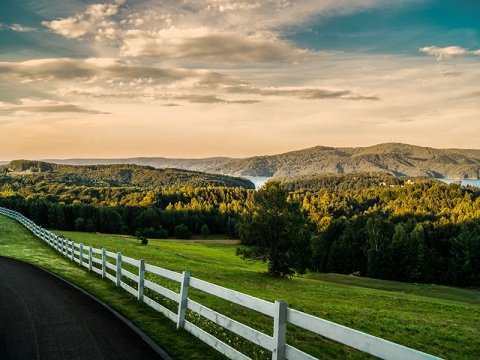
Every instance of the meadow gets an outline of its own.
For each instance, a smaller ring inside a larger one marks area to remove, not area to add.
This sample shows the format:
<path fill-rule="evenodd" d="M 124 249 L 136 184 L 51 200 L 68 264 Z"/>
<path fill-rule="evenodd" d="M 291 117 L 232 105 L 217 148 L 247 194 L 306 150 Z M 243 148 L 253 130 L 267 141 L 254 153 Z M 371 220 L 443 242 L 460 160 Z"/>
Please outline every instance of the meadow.
<path fill-rule="evenodd" d="M 304 276 L 296 276 L 289 280 L 272 278 L 265 275 L 266 267 L 263 263 L 245 262 L 235 255 L 237 244 L 225 242 L 219 243 L 192 241 L 150 240 L 147 246 L 143 246 L 134 238 L 130 237 L 85 233 L 52 231 L 78 242 L 115 252 L 137 259 L 144 259 L 147 263 L 178 272 L 188 270 L 192 276 L 269 301 L 284 300 L 292 308 L 446 359 L 477 359 L 480 352 L 480 341 L 478 334 L 480 327 L 480 291 L 425 284 L 410 284 L 341 275 L 310 273 Z M 72 263 L 34 237 L 24 228 L 13 220 L 0 216 L 0 255 L 21 259 L 38 265 L 74 283 L 92 294 L 128 318 L 176 359 L 221 359 L 221 356 L 184 331 L 177 331 L 173 323 L 146 306 L 136 304 L 136 299 L 116 288 L 113 283 L 103 280 Z M 338 359 L 362 359 L 368 356 L 325 339 L 290 330 L 289 343 L 319 358 Z M 262 317 L 249 312 L 232 309 L 231 305 L 206 297 L 199 293 L 192 293 L 191 297 L 200 297 L 213 308 L 232 317 L 248 323 L 262 331 L 267 328 Z M 268 354 L 252 349 L 251 358 L 268 358 Z"/>

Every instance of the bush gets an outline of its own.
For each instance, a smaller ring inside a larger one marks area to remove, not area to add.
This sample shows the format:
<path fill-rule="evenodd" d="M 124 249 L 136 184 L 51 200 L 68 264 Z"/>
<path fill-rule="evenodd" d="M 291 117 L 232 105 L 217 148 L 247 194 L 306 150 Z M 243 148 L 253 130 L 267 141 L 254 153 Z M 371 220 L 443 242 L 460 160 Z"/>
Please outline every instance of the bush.
<path fill-rule="evenodd" d="M 205 239 L 210 235 L 210 231 L 207 225 L 206 224 L 202 226 L 201 230 L 201 234 L 204 239 Z"/>
<path fill-rule="evenodd" d="M 190 239 L 192 234 L 191 233 L 188 227 L 184 224 L 181 224 L 176 226 L 174 232 L 176 240 L 177 239 Z"/>

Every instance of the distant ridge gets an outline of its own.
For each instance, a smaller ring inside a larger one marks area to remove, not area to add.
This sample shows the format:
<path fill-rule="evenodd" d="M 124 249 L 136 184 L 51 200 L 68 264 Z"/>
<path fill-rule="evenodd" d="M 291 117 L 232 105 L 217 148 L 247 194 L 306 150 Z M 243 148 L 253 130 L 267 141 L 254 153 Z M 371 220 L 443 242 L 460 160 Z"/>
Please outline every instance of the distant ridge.
<path fill-rule="evenodd" d="M 175 158 L 153 157 L 136 157 L 132 158 L 104 159 L 84 159 L 80 158 L 68 159 L 43 159 L 45 162 L 57 164 L 80 165 L 101 165 L 124 164 L 133 164 L 143 166 L 150 166 L 158 169 L 165 168 L 174 168 L 195 171 L 202 171 L 211 166 L 218 166 L 227 162 L 234 160 L 233 158 L 225 157 L 215 157 L 200 159 L 187 159 Z"/>
<path fill-rule="evenodd" d="M 396 143 L 386 143 L 367 147 L 336 148 L 319 146 L 272 156 L 262 156 L 230 161 L 221 165 L 210 167 L 205 171 L 239 176 L 262 176 L 269 177 L 282 176 L 309 175 L 321 173 L 343 174 L 361 172 L 383 172 L 398 176 L 425 176 L 439 178 L 478 179 L 480 168 L 480 150 L 460 149 L 439 149 Z"/>
<path fill-rule="evenodd" d="M 130 164 L 84 165 L 57 164 L 42 161 L 22 160 L 14 160 L 9 163 L 0 167 L 0 174 L 15 176 L 25 176 L 32 177 L 32 184 L 36 181 L 46 181 L 50 183 L 92 187 L 137 187 L 144 188 L 169 187 L 201 187 L 216 186 L 241 187 L 254 190 L 255 186 L 250 180 L 242 178 L 182 169 L 159 169 L 149 166 Z"/>
<path fill-rule="evenodd" d="M 322 173 L 343 174 L 362 172 L 383 172 L 399 176 L 425 176 L 437 178 L 466 179 L 478 179 L 480 170 L 480 149 L 440 149 L 397 143 L 385 143 L 367 147 L 328 147 L 320 146 L 269 156 L 258 156 L 240 159 L 225 157 L 216 157 L 200 159 L 177 159 L 158 157 L 140 157 L 120 159 L 86 159 L 44 160 L 52 163 L 78 165 L 117 164 L 132 164 L 150 166 L 157 168 L 173 168 L 236 176 L 248 177 L 261 176 L 265 177 L 307 175 Z"/>

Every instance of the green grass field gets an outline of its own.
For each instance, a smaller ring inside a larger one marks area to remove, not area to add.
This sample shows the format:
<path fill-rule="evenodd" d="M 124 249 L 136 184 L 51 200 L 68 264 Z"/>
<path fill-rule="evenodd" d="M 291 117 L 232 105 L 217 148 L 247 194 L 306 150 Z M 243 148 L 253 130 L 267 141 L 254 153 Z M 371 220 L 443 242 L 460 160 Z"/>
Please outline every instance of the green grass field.
<path fill-rule="evenodd" d="M 235 256 L 236 244 L 189 242 L 162 240 L 150 240 L 148 246 L 142 246 L 133 238 L 82 233 L 59 232 L 75 241 L 114 252 L 120 251 L 124 255 L 137 259 L 144 259 L 148 263 L 179 272 L 188 270 L 191 276 L 270 301 L 279 299 L 287 301 L 290 307 L 415 349 L 448 359 L 477 359 L 480 352 L 480 292 L 432 285 L 407 284 L 331 274 L 312 274 L 287 280 L 269 278 L 264 273 L 267 267 L 260 263 L 248 263 Z M 85 289 L 130 319 L 176 359 L 222 358 L 220 356 L 184 331 L 177 332 L 173 323 L 146 306 L 139 306 L 134 298 L 122 291 L 115 288 L 114 284 L 89 273 L 63 257 L 34 237 L 18 223 L 0 215 L 0 255 L 18 258 L 41 266 L 61 276 Z M 288 343 L 321 359 L 362 359 L 368 356 L 328 340 L 301 331 L 295 328 L 288 328 Z M 271 324 L 266 324 L 263 317 L 235 308 L 230 304 L 205 295 L 199 292 L 192 292 L 189 296 L 217 310 L 267 333 L 271 330 Z M 269 358 L 269 354 L 251 348 L 247 353 L 254 358 Z M 223 334 L 224 339 L 229 340 L 229 334 Z"/>

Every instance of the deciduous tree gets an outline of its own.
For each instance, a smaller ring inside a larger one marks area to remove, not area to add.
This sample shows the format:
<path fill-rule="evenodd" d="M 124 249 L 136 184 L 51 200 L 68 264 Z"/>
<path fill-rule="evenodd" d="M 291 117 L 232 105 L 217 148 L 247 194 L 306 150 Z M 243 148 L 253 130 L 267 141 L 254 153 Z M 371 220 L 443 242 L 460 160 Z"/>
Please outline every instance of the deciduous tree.
<path fill-rule="evenodd" d="M 244 218 L 240 225 L 239 231 L 243 243 L 250 246 L 237 249 L 237 254 L 246 259 L 260 260 L 268 263 L 268 273 L 273 276 L 282 277 L 292 276 L 295 272 L 302 273 L 306 271 L 310 257 L 310 243 L 310 235 L 299 203 L 289 200 L 287 190 L 278 182 L 269 180 L 255 195 L 251 213 Z"/>

